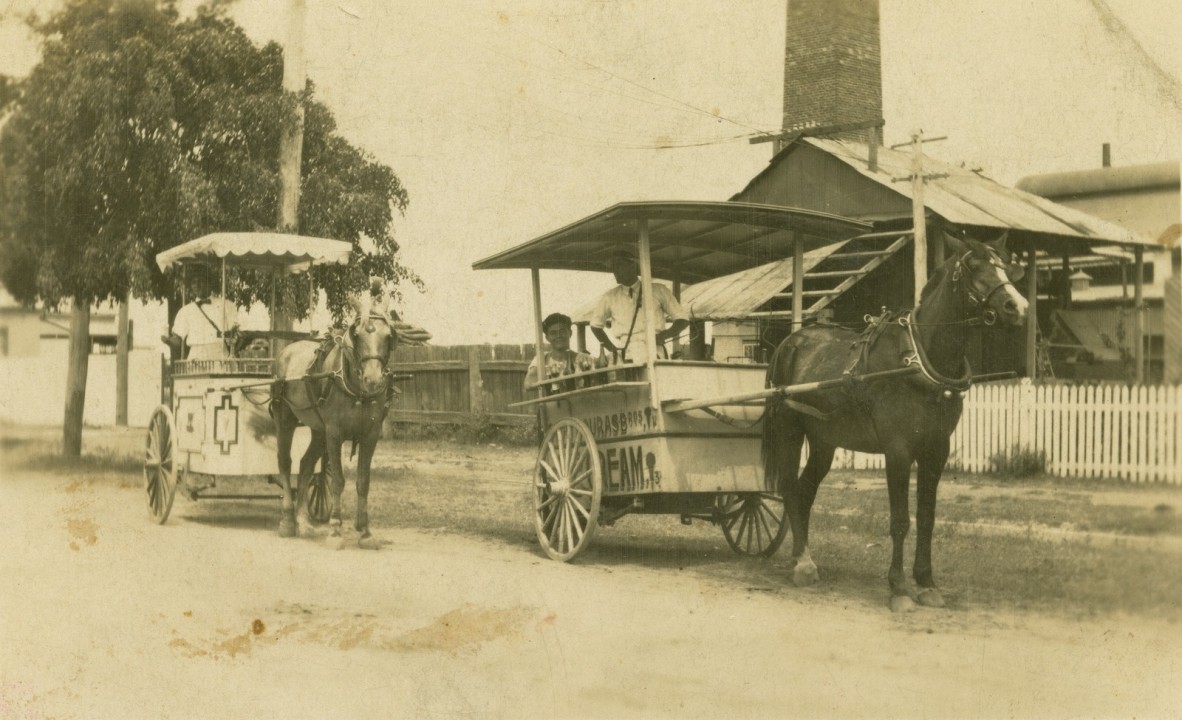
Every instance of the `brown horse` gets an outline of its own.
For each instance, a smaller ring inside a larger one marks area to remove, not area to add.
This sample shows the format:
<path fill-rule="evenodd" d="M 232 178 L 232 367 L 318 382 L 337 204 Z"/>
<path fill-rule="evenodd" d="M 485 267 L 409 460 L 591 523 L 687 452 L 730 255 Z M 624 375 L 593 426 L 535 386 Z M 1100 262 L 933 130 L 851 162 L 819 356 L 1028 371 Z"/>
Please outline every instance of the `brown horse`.
<path fill-rule="evenodd" d="M 308 486 L 317 461 L 323 458 L 331 476 L 329 520 L 334 538 L 341 535 L 341 494 L 345 485 L 340 451 L 344 440 L 351 440 L 359 451 L 356 477 L 357 505 L 355 525 L 363 545 L 370 537 L 367 502 L 371 461 L 390 402 L 391 374 L 387 364 L 398 339 L 383 303 L 380 307 L 356 305 L 358 319 L 345 330 L 333 333 L 321 343 L 305 340 L 285 347 L 274 361 L 271 413 L 276 423 L 280 477 L 284 494 L 279 532 L 284 537 L 309 533 Z M 299 424 L 309 426 L 313 439 L 301 460 L 295 501 L 290 484 L 292 435 Z"/>
<path fill-rule="evenodd" d="M 845 377 L 851 378 L 842 388 L 768 400 L 762 446 L 766 475 L 780 487 L 793 536 L 794 584 L 807 585 L 817 582 L 818 572 L 808 550 L 809 518 L 818 487 L 830 468 L 836 447 L 885 455 L 893 553 L 888 575 L 892 611 L 914 608 L 903 570 L 903 544 L 910 527 L 908 496 L 912 461 L 917 463 L 917 535 L 913 573 L 919 591 L 915 600 L 926 606 L 944 606 L 932 575 L 931 546 L 938 483 L 949 453 L 949 439 L 961 416 L 963 394 L 972 378 L 964 352 L 965 336 L 971 326 L 1001 322 L 1012 326 L 1025 322 L 1028 304 L 1011 282 L 1020 278 L 1021 268 L 1010 263 L 1004 237 L 992 244 L 947 238 L 956 255 L 940 267 L 923 289 L 920 302 L 911 312 L 876 319 L 864 333 L 828 326 L 810 326 L 793 333 L 778 346 L 767 371 L 769 387 Z M 854 375 L 917 366 L 916 374 L 864 382 L 855 381 Z M 803 439 L 809 440 L 809 458 L 803 471 L 798 475 Z"/>

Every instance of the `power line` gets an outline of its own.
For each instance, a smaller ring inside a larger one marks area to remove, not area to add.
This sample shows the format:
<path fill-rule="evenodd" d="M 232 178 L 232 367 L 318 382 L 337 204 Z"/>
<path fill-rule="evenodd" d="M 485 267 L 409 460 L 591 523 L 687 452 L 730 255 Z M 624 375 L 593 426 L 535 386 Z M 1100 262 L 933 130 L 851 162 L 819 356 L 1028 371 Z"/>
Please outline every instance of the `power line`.
<path fill-rule="evenodd" d="M 1161 90 L 1176 108 L 1182 109 L 1182 85 L 1177 78 L 1165 70 L 1137 39 L 1128 27 L 1110 7 L 1105 0 L 1089 0 L 1091 4 L 1098 14 L 1105 29 L 1121 43 L 1132 50 L 1132 56 L 1146 66 L 1157 81 Z"/>

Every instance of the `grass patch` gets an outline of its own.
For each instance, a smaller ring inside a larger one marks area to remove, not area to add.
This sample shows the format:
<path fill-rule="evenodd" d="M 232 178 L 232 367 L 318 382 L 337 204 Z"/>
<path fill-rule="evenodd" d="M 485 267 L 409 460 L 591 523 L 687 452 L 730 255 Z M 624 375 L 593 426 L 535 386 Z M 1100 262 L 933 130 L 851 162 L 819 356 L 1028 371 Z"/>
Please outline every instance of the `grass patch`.
<path fill-rule="evenodd" d="M 536 428 L 533 424 L 527 425 L 496 424 L 487 416 L 479 416 L 473 420 L 465 423 L 449 423 L 427 424 L 391 422 L 387 426 L 391 438 L 402 440 L 455 443 L 461 445 L 484 445 L 493 444 L 517 447 L 537 447 L 539 440 Z"/>
<path fill-rule="evenodd" d="M 1047 464 L 1046 452 L 1025 449 L 1015 444 L 1008 452 L 1000 452 L 990 456 L 990 462 L 993 468 L 993 474 L 1003 477 L 1026 478 L 1045 475 Z"/>
<path fill-rule="evenodd" d="M 83 452 L 80 457 L 71 458 L 61 455 L 60 444 L 39 440 L 4 438 L 2 445 L 5 466 L 14 469 L 24 469 L 43 472 L 78 473 L 140 473 L 143 469 L 143 456 L 110 448 L 102 447 Z"/>

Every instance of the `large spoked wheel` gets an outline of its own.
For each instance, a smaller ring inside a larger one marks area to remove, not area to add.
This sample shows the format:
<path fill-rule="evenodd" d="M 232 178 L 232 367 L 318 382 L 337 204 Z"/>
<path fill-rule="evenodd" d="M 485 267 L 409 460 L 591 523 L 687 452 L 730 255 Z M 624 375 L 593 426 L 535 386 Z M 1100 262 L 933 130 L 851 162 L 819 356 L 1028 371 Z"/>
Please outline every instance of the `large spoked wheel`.
<path fill-rule="evenodd" d="M 597 527 L 602 497 L 602 471 L 594 439 L 586 425 L 577 419 L 565 418 L 552 425 L 544 437 L 537 460 L 534 481 L 535 528 L 541 546 L 552 559 L 568 562 L 588 545 Z"/>
<path fill-rule="evenodd" d="M 715 509 L 728 545 L 737 553 L 748 556 L 770 556 L 775 553 L 782 543 L 788 531 L 789 527 L 782 496 L 764 492 L 758 493 L 725 494 L 717 497 Z"/>
<path fill-rule="evenodd" d="M 327 522 L 329 518 L 330 508 L 328 493 L 328 474 L 324 471 L 313 473 L 308 488 L 308 507 L 309 515 L 313 522 L 320 524 Z"/>
<path fill-rule="evenodd" d="M 163 524 L 167 519 L 174 500 L 177 481 L 177 461 L 175 427 L 170 409 L 160 405 L 153 413 L 149 424 L 145 452 L 144 474 L 149 513 L 158 524 Z"/>

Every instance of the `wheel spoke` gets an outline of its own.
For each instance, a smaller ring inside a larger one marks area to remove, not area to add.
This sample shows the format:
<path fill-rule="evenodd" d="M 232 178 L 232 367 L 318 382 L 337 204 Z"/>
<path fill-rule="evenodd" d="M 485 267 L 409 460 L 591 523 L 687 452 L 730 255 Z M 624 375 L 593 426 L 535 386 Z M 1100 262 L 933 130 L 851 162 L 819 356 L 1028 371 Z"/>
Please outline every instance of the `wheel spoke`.
<path fill-rule="evenodd" d="M 586 497 L 591 497 L 594 493 L 590 490 L 585 490 L 576 488 L 572 488 L 568 490 L 568 494 Z"/>
<path fill-rule="evenodd" d="M 573 510 L 566 504 L 564 504 L 564 508 L 566 520 L 565 529 L 568 546 L 568 551 L 573 550 L 575 544 L 573 539 L 572 526 L 574 523 Z"/>
<path fill-rule="evenodd" d="M 543 501 L 539 504 L 538 504 L 536 509 L 540 511 L 552 504 L 557 500 L 559 496 L 555 494 L 550 496 Z"/>
<path fill-rule="evenodd" d="M 572 500 L 571 500 L 569 504 L 573 509 L 577 509 L 584 519 L 590 519 L 590 514 L 589 509 L 585 508 L 582 503 Z"/>
<path fill-rule="evenodd" d="M 543 460 L 539 458 L 539 463 L 550 475 L 552 479 L 557 480 L 561 477 L 550 465 Z"/>
<path fill-rule="evenodd" d="M 573 506 L 570 511 L 573 526 L 575 534 L 576 543 L 581 543 L 585 533 L 586 523 L 578 517 Z"/>
<path fill-rule="evenodd" d="M 570 485 L 573 486 L 584 484 L 582 480 L 589 478 L 593 472 L 592 468 L 589 467 L 571 479 Z"/>
<path fill-rule="evenodd" d="M 556 463 L 563 479 L 569 477 L 570 472 L 568 450 L 568 434 L 564 429 L 560 429 L 556 436 L 558 447 L 558 457 Z"/>

